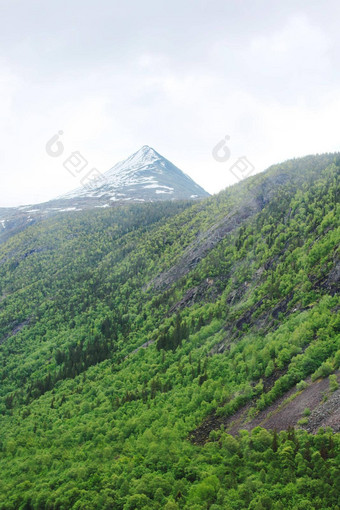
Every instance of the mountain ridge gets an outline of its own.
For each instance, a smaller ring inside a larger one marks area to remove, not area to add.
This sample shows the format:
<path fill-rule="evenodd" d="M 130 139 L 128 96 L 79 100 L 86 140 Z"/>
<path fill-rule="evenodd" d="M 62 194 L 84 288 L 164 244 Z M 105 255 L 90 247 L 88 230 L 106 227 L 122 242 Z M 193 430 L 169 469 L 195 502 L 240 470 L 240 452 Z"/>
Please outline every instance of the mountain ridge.
<path fill-rule="evenodd" d="M 209 197 L 208 193 L 177 167 L 149 146 L 145 145 L 126 159 L 120 162 L 103 174 L 94 173 L 91 179 L 91 173 L 82 186 L 47 202 L 11 208 L 0 208 L 0 243 L 16 233 L 23 230 L 28 226 L 56 214 L 101 208 L 113 207 L 127 202 L 134 203 L 150 202 L 166 200 L 195 200 Z"/>

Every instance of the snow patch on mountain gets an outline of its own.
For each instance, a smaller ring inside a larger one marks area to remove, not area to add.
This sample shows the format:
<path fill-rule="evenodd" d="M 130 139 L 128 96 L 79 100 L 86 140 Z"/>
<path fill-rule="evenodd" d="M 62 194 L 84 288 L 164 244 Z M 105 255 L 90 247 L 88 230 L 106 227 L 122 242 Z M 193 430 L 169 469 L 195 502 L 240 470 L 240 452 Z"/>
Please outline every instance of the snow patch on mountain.
<path fill-rule="evenodd" d="M 109 200 L 113 202 L 121 200 L 139 201 L 149 201 L 161 199 L 160 195 L 172 195 L 171 198 L 176 199 L 181 199 L 198 198 L 208 196 L 208 194 L 189 177 L 149 146 L 145 145 L 138 151 L 125 160 L 116 164 L 113 168 L 107 171 L 93 186 L 90 190 L 84 187 L 74 190 L 58 198 L 71 200 L 75 198 L 102 199 Z"/>
<path fill-rule="evenodd" d="M 15 233 L 23 230 L 31 225 L 54 215 L 73 214 L 78 211 L 112 207 L 122 204 L 142 203 L 166 200 L 195 200 L 209 196 L 209 194 L 178 168 L 150 147 L 145 145 L 138 151 L 124 161 L 119 163 L 90 183 L 85 179 L 86 186 L 80 187 L 64 195 L 45 203 L 24 205 L 16 208 L 0 208 L 0 243 Z M 79 179 L 84 179 L 84 175 L 79 175 Z"/>

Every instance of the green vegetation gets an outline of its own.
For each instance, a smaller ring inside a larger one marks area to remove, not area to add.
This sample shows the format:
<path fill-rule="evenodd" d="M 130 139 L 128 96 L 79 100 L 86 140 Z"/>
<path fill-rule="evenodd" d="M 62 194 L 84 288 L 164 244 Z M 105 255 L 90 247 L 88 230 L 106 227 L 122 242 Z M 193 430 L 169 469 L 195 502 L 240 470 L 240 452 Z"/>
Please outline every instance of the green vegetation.
<path fill-rule="evenodd" d="M 331 392 L 337 391 L 339 388 L 339 383 L 337 381 L 336 374 L 335 376 L 334 374 L 329 376 L 329 387 Z"/>
<path fill-rule="evenodd" d="M 309 375 L 314 380 L 329 377 L 331 392 L 337 391 L 335 373 L 339 368 L 339 298 L 336 293 L 340 234 L 338 196 L 340 162 L 333 154 L 295 160 L 276 166 L 202 202 L 155 203 L 66 215 L 31 226 L 0 246 L 0 509 L 211 509 L 336 509 L 339 497 L 339 436 L 328 429 L 309 435 L 305 430 L 273 432 L 258 428 L 232 437 L 224 429 L 213 430 L 207 443 L 202 447 L 189 441 L 190 434 L 210 415 L 225 418 L 251 402 L 253 414 L 265 409 L 294 386 L 304 392 Z"/>

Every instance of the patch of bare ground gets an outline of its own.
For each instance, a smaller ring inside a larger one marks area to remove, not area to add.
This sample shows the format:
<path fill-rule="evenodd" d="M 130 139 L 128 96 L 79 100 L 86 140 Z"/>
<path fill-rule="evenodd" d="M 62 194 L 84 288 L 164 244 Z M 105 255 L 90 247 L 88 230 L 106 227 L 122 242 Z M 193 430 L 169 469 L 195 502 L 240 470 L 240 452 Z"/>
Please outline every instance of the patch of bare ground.
<path fill-rule="evenodd" d="M 338 390 L 329 396 L 325 402 L 323 402 L 312 411 L 308 419 L 308 424 L 304 428 L 309 432 L 314 433 L 321 427 L 330 427 L 336 432 L 340 432 L 340 391 Z"/>
<path fill-rule="evenodd" d="M 26 320 L 18 324 L 16 324 L 10 332 L 2 338 L 0 338 L 0 345 L 4 343 L 8 338 L 17 334 L 26 326 L 29 325 L 30 321 L 29 319 Z"/>
<path fill-rule="evenodd" d="M 298 426 L 299 419 L 305 418 L 306 423 L 301 426 L 311 433 L 316 433 L 320 427 L 330 427 L 337 433 L 340 429 L 340 389 L 330 393 L 328 378 L 312 382 L 309 377 L 306 381 L 308 385 L 304 390 L 299 391 L 294 387 L 275 401 L 272 405 L 260 412 L 254 417 L 250 418 L 248 413 L 254 406 L 254 401 L 248 403 L 231 416 L 227 417 L 218 417 L 215 413 L 211 415 L 198 427 L 192 433 L 190 438 L 193 443 L 202 445 L 209 440 L 210 431 L 220 429 L 222 425 L 226 432 L 232 435 L 237 435 L 240 430 L 251 430 L 258 426 L 279 431 Z M 310 409 L 310 416 L 305 416 L 305 409 Z M 337 372 L 338 382 L 340 379 L 340 373 Z"/>
<path fill-rule="evenodd" d="M 167 313 L 169 317 L 175 313 L 179 313 L 184 309 L 194 305 L 195 304 L 203 301 L 203 302 L 208 300 L 215 301 L 221 292 L 217 290 L 215 284 L 217 279 L 211 278 L 207 278 L 199 284 L 199 285 L 194 287 L 188 290 L 183 297 L 172 306 Z M 223 278 L 219 278 L 219 281 L 223 280 Z"/>
<path fill-rule="evenodd" d="M 253 419 L 247 423 L 242 424 L 237 429 L 233 428 L 230 433 L 237 433 L 241 428 L 249 430 L 257 426 L 261 426 L 268 429 L 284 430 L 298 425 L 298 421 L 303 418 L 305 409 L 309 409 L 312 413 L 308 419 L 308 425 L 310 422 L 309 432 L 314 433 L 321 427 L 331 426 L 331 422 L 336 420 L 335 414 L 339 414 L 339 410 L 329 405 L 329 410 L 326 414 L 326 406 L 327 402 L 323 402 L 323 397 L 329 395 L 329 380 L 327 378 L 311 382 L 309 378 L 306 382 L 310 385 L 299 393 L 295 387 L 288 392 L 269 407 L 261 412 Z M 338 390 L 328 397 L 329 398 L 336 401 L 340 396 L 340 391 Z M 312 415 L 316 415 L 312 426 Z"/>

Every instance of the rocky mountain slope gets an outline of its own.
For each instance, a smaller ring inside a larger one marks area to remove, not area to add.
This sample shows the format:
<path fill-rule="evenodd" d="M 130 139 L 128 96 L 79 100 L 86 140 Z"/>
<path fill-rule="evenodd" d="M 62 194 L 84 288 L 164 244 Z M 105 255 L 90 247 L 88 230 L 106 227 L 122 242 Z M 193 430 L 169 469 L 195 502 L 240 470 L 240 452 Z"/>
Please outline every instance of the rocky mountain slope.
<path fill-rule="evenodd" d="M 339 251 L 340 230 L 339 191 L 340 154 L 327 154 L 288 161 L 243 181 L 213 197 L 198 201 L 167 201 L 132 204 L 53 216 L 14 236 L 0 246 L 0 471 L 0 509 L 35 508 L 80 509 L 84 508 L 225 510 L 248 509 L 334 510 L 339 498 L 337 459 L 339 448 L 338 419 L 340 350 Z"/>

